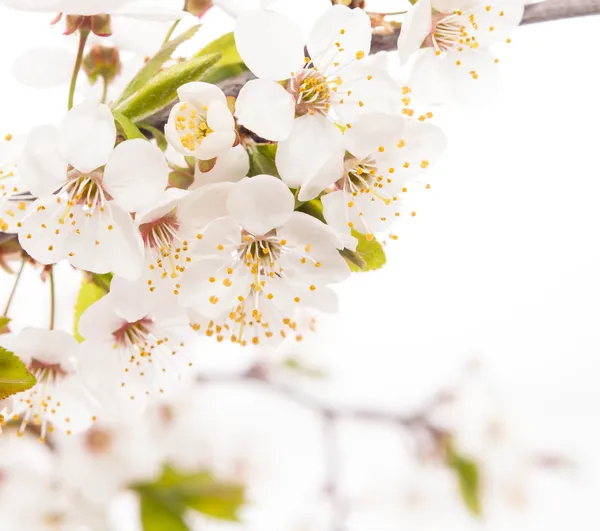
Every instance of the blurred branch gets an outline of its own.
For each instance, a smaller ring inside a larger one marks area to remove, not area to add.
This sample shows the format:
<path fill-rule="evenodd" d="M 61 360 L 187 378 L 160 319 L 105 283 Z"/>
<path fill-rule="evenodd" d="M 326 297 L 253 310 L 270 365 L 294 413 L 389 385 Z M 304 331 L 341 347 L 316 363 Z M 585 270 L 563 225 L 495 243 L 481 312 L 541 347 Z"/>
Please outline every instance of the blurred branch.
<path fill-rule="evenodd" d="M 270 392 L 313 412 L 322 419 L 323 431 L 323 447 L 325 466 L 325 477 L 324 490 L 330 501 L 332 509 L 332 531 L 344 531 L 349 509 L 348 501 L 344 499 L 341 489 L 341 467 L 338 430 L 338 425 L 341 420 L 355 420 L 386 423 L 410 431 L 419 444 L 427 444 L 435 451 L 446 439 L 447 434 L 432 423 L 432 417 L 437 408 L 451 400 L 453 395 L 447 392 L 439 392 L 419 410 L 411 414 L 404 414 L 343 406 L 336 406 L 325 403 L 314 396 L 295 387 L 283 384 L 270 376 L 268 368 L 261 364 L 256 364 L 242 374 L 204 375 L 199 377 L 200 383 L 215 384 L 223 383 L 236 384 L 257 385 Z"/>

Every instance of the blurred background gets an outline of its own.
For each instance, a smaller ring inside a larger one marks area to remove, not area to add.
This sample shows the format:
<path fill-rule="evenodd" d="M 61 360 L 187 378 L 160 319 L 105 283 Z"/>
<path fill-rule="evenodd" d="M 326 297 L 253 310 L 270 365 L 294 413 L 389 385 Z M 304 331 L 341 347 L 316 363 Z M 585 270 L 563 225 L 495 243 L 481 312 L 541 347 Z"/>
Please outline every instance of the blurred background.
<path fill-rule="evenodd" d="M 431 187 L 412 198 L 417 215 L 400 223 L 386 246 L 388 264 L 379 271 L 356 275 L 340 287 L 341 313 L 317 319 L 317 333 L 303 341 L 271 353 L 198 342 L 196 372 L 200 381 L 183 401 L 196 405 L 191 428 L 206 467 L 246 484 L 248 502 L 240 512 L 240 523 L 225 523 L 190 514 L 189 527 L 200 530 L 303 531 L 527 530 L 599 529 L 598 501 L 600 494 L 600 278 L 598 137 L 600 80 L 597 57 L 598 15 L 519 27 L 510 44 L 499 52 L 504 84 L 502 95 L 486 109 L 445 108 L 435 112 L 450 141 L 443 161 L 427 177 Z M 25 14 L 0 8 L 0 135 L 25 133 L 34 125 L 60 122 L 66 107 L 66 87 L 39 90 L 23 86 L 10 75 L 15 59 L 32 46 L 70 46 L 44 15 Z M 47 325 L 48 291 L 37 270 L 27 267 L 13 305 L 13 328 Z M 71 332 L 80 278 L 63 263 L 57 280 L 59 328 Z M 133 494 L 114 503 L 112 530 L 139 530 Z M 216 8 L 207 15 L 194 47 L 232 29 L 232 20 Z M 9 275 L 0 270 L 0 301 L 5 301 L 13 284 Z M 81 86 L 80 99 L 93 90 Z"/>

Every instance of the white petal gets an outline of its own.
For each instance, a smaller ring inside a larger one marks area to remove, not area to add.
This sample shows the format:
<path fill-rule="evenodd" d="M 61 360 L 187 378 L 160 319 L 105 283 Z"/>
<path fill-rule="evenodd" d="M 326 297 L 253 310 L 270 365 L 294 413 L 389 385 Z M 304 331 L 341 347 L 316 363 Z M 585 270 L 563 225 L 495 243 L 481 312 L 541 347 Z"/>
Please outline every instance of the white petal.
<path fill-rule="evenodd" d="M 403 19 L 402 26 L 398 42 L 398 51 L 400 58 L 401 64 L 405 64 L 413 53 L 415 53 L 421 46 L 423 42 L 432 29 L 432 9 L 430 0 L 420 0 L 411 7 Z"/>
<path fill-rule="evenodd" d="M 451 13 L 457 10 L 466 10 L 473 6 L 474 2 L 473 0 L 431 0 L 431 6 L 436 10 L 442 13 L 447 14 Z"/>
<path fill-rule="evenodd" d="M 67 83 L 70 77 L 75 57 L 74 53 L 63 48 L 44 47 L 42 48 L 33 48 L 28 50 L 17 58 L 12 66 L 11 71 L 16 80 L 24 85 L 36 88 L 45 88 L 61 86 Z"/>
<path fill-rule="evenodd" d="M 344 139 L 347 150 L 355 156 L 362 159 L 373 155 L 377 156 L 380 152 L 385 153 L 395 149 L 400 140 L 402 139 L 405 125 L 405 120 L 400 116 L 377 113 L 375 114 L 368 114 L 358 119 L 351 128 L 346 130 L 344 134 Z"/>
<path fill-rule="evenodd" d="M 169 168 L 163 153 L 157 146 L 140 138 L 123 142 L 114 149 L 106 165 L 103 182 L 103 186 L 121 207 L 128 212 L 134 212 L 150 208 L 158 200 L 168 184 Z"/>
<path fill-rule="evenodd" d="M 467 12 L 472 15 L 477 25 L 477 30 L 469 26 L 467 31 L 475 36 L 479 45 L 479 49 L 490 46 L 496 43 L 504 42 L 507 37 L 513 32 L 520 23 L 523 16 L 524 6 L 523 2 L 508 2 L 504 1 L 491 3 L 481 2 Z"/>
<path fill-rule="evenodd" d="M 286 223 L 290 218 L 294 210 L 295 201 L 293 195 L 285 184 L 275 177 L 267 175 L 260 175 L 244 179 L 233 186 L 227 201 L 228 213 L 237 220 L 241 226 L 249 232 L 256 235 L 262 235 Z"/>
<path fill-rule="evenodd" d="M 169 188 L 163 192 L 158 200 L 154 203 L 153 207 L 147 210 L 137 212 L 135 218 L 135 226 L 139 228 L 142 224 L 152 223 L 162 218 L 169 213 L 176 210 L 179 206 L 190 195 L 187 191 L 176 188 Z"/>
<path fill-rule="evenodd" d="M 168 22 L 172 22 L 182 18 L 185 14 L 180 5 L 173 5 L 172 0 L 137 0 L 126 2 L 123 7 L 111 10 L 111 14 L 114 15 L 132 18 L 145 21 Z"/>
<path fill-rule="evenodd" d="M 235 127 L 235 121 L 227 105 L 220 102 L 214 102 L 210 104 L 207 115 L 207 124 L 213 131 L 220 132 L 231 132 Z"/>
<path fill-rule="evenodd" d="M 58 198 L 54 195 L 36 200 L 30 207 L 27 215 L 22 222 L 22 227 L 19 233 L 19 242 L 22 248 L 33 258 L 43 264 L 54 264 L 65 258 L 66 254 L 64 246 L 64 242 L 68 234 L 68 229 L 58 222 L 65 209 L 65 203 L 57 203 Z"/>
<path fill-rule="evenodd" d="M 26 189 L 36 196 L 41 197 L 55 192 L 66 180 L 68 163 L 58 155 L 58 131 L 55 126 L 45 125 L 32 130 L 28 137 L 23 153 L 18 163 L 19 171 Z"/>
<path fill-rule="evenodd" d="M 246 150 L 242 145 L 238 145 L 218 157 L 214 166 L 209 172 L 201 172 L 198 165 L 195 166 L 195 176 L 194 181 L 189 188 L 190 191 L 199 189 L 200 187 L 220 182 L 236 182 L 247 176 L 250 168 L 249 156 Z"/>
<path fill-rule="evenodd" d="M 187 229 L 201 231 L 210 223 L 219 218 L 227 215 L 227 200 L 233 185 L 232 183 L 224 182 L 205 186 L 193 193 L 189 194 L 187 198 L 181 202 L 178 211 L 178 216 L 183 227 Z M 195 239 L 195 235 L 190 235 L 191 239 Z"/>
<path fill-rule="evenodd" d="M 110 107 L 89 100 L 70 109 L 59 128 L 58 150 L 61 157 L 82 173 L 88 173 L 105 165 L 114 147 L 116 138 L 116 127 Z"/>
<path fill-rule="evenodd" d="M 216 158 L 225 153 L 233 147 L 236 139 L 235 133 L 232 131 L 227 132 L 213 132 L 203 139 L 201 143 L 197 145 L 194 155 L 201 160 L 209 160 Z"/>
<path fill-rule="evenodd" d="M 180 301 L 183 306 L 194 309 L 207 318 L 212 318 L 216 319 L 225 315 L 234 310 L 239 303 L 238 297 L 246 297 L 249 293 L 252 280 L 245 269 L 238 269 L 239 274 L 235 272 L 230 275 L 227 271 L 227 265 L 217 259 L 206 259 L 201 262 L 194 264 L 185 271 L 181 281 L 181 288 Z"/>
<path fill-rule="evenodd" d="M 408 120 L 406 124 L 405 130 L 403 135 L 404 147 L 397 149 L 392 154 L 393 158 L 399 158 L 402 162 L 406 161 L 410 163 L 409 169 L 416 167 L 422 171 L 423 162 L 426 161 L 427 168 L 436 163 L 445 151 L 447 146 L 447 140 L 446 136 L 442 130 L 434 124 L 412 120 Z M 396 168 L 402 166 L 402 164 L 397 163 Z"/>
<path fill-rule="evenodd" d="M 443 104 L 453 100 L 454 96 L 454 92 L 452 75 L 448 76 L 449 67 L 448 53 L 436 56 L 434 48 L 428 47 L 419 50 L 416 54 L 412 64 L 410 73 L 409 84 L 415 96 L 418 100 L 428 104 Z"/>
<path fill-rule="evenodd" d="M 237 20 L 235 31 L 235 38 L 238 50 L 244 62 L 253 73 L 258 77 L 276 81 L 288 79 L 304 65 L 304 40 L 301 32 L 294 22 L 283 15 L 272 12 L 259 10 L 243 13 Z"/>
<path fill-rule="evenodd" d="M 85 339 L 99 342 L 114 341 L 113 335 L 123 324 L 123 319 L 116 314 L 113 303 L 113 299 L 110 295 L 106 295 L 98 301 L 90 306 L 81 316 L 78 325 L 78 332 Z"/>
<path fill-rule="evenodd" d="M 294 97 L 283 87 L 278 83 L 268 80 L 258 79 L 250 81 L 243 86 L 236 101 L 236 113 L 239 123 L 259 136 L 268 140 L 277 141 L 286 139 L 289 135 L 293 126 L 295 115 L 295 104 Z"/>
<path fill-rule="evenodd" d="M 342 152 L 337 150 L 332 155 L 317 172 L 312 178 L 306 181 L 302 186 L 298 197 L 299 201 L 309 201 L 313 199 L 330 186 L 339 178 L 343 175 L 344 169 L 344 156 Z"/>
<path fill-rule="evenodd" d="M 242 242 L 242 228 L 236 220 L 230 216 L 225 216 L 214 220 L 202 228 L 200 232 L 201 238 L 192 240 L 191 251 L 196 258 L 206 258 L 217 259 L 224 263 L 228 264 L 231 260 L 232 253 L 235 253 L 239 248 Z"/>
<path fill-rule="evenodd" d="M 181 102 L 188 102 L 195 106 L 197 109 L 208 108 L 212 103 L 217 102 L 227 105 L 227 100 L 225 95 L 221 89 L 215 85 L 203 82 L 191 82 L 181 86 L 178 90 L 178 95 Z"/>
<path fill-rule="evenodd" d="M 290 135 L 286 140 L 279 143 L 276 158 L 277 167 L 283 181 L 291 187 L 297 187 L 314 178 L 333 157 L 341 153 L 343 159 L 342 132 L 325 117 L 318 115 L 306 115 L 294 121 L 294 126 Z M 340 176 L 331 175 L 331 184 Z"/>
<path fill-rule="evenodd" d="M 331 72 L 337 69 L 334 63 L 345 65 L 357 59 L 361 59 L 369 55 L 370 51 L 372 34 L 371 22 L 367 14 L 361 9 L 352 9 L 339 4 L 333 6 L 326 11 L 317 22 L 310 35 L 307 46 L 311 59 L 321 71 Z M 335 46 L 336 41 L 341 46 Z"/>
<path fill-rule="evenodd" d="M 354 250 L 346 244 L 351 233 L 351 229 L 348 223 L 350 220 L 348 213 L 348 203 L 352 202 L 354 197 L 349 193 L 341 190 L 326 194 L 321 197 L 323 208 L 323 215 L 329 226 L 340 234 L 344 241 L 345 247 Z M 354 249 L 356 244 L 355 242 Z"/>
<path fill-rule="evenodd" d="M 117 315 L 130 323 L 134 323 L 144 318 L 149 316 L 154 303 L 152 294 L 143 282 L 131 282 L 119 277 L 114 277 L 111 283 L 111 287 L 110 291 L 113 307 Z"/>

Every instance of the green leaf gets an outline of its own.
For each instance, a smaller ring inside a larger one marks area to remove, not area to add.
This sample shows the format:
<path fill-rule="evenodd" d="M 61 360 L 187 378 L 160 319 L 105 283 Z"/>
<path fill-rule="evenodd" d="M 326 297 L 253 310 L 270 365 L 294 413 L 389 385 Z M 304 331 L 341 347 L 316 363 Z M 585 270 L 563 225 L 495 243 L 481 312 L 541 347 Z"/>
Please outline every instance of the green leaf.
<path fill-rule="evenodd" d="M 250 159 L 250 169 L 248 175 L 250 177 L 263 174 L 280 177 L 276 166 L 275 160 L 277 149 L 277 144 L 255 144 L 249 148 L 248 152 Z"/>
<path fill-rule="evenodd" d="M 21 360 L 12 353 L 1 347 L 0 348 L 0 401 L 10 396 L 27 390 L 31 388 L 37 383 L 36 379 L 27 369 Z"/>
<path fill-rule="evenodd" d="M 462 498 L 469 511 L 476 516 L 481 516 L 481 508 L 480 475 L 478 463 L 458 453 L 452 441 L 448 440 L 446 447 L 448 465 L 455 473 L 458 479 L 459 487 Z"/>
<path fill-rule="evenodd" d="M 141 495 L 140 506 L 142 527 L 144 531 L 190 531 L 183 519 L 181 514 L 173 510 L 160 499 L 156 499 L 147 493 Z"/>
<path fill-rule="evenodd" d="M 78 329 L 79 321 L 84 312 L 93 304 L 99 300 L 107 294 L 109 287 L 104 287 L 105 275 L 94 275 L 91 281 L 86 278 L 83 279 L 76 303 L 74 321 L 74 336 L 77 341 L 83 342 L 84 338 L 79 334 Z"/>
<path fill-rule="evenodd" d="M 143 123 L 139 123 L 138 126 L 141 129 L 151 134 L 156 141 L 159 148 L 163 151 L 167 150 L 168 144 L 164 133 L 155 127 L 149 124 Z"/>
<path fill-rule="evenodd" d="M 0 319 L 0 334 L 2 333 L 3 329 L 5 329 L 7 327 L 11 320 L 10 318 L 3 316 L 1 316 Z"/>
<path fill-rule="evenodd" d="M 132 95 L 149 82 L 159 72 L 161 68 L 172 56 L 175 51 L 180 45 L 193 37 L 200 29 L 201 25 L 196 25 L 180 35 L 176 38 L 169 41 L 142 67 L 138 73 L 125 89 L 117 103 L 120 103 Z"/>
<path fill-rule="evenodd" d="M 243 486 L 237 484 L 218 481 L 207 471 L 189 474 L 181 474 L 167 467 L 164 471 L 162 476 L 157 482 L 135 486 L 134 489 L 141 494 L 143 499 L 147 498 L 159 502 L 175 515 L 181 516 L 187 510 L 193 510 L 216 519 L 234 522 L 238 520 L 238 512 L 245 500 L 245 490 Z"/>
<path fill-rule="evenodd" d="M 206 82 L 215 84 L 238 75 L 248 70 L 237 50 L 233 33 L 229 33 L 219 38 L 211 43 L 199 52 L 195 57 L 202 57 L 210 54 L 217 53 L 221 54 L 220 60 L 207 71 L 202 80 Z"/>
<path fill-rule="evenodd" d="M 146 138 L 137 126 L 128 118 L 117 110 L 113 110 L 113 115 L 118 126 L 119 132 L 123 135 L 126 140 L 137 139 L 142 139 L 146 140 Z"/>
<path fill-rule="evenodd" d="M 352 234 L 358 241 L 356 252 L 345 249 L 341 253 L 348 262 L 351 270 L 354 272 L 364 272 L 377 270 L 384 266 L 387 260 L 382 245 L 375 239 L 368 240 L 366 236 L 353 230 Z"/>
<path fill-rule="evenodd" d="M 134 122 L 138 122 L 160 110 L 176 99 L 178 88 L 186 83 L 199 80 L 206 71 L 220 59 L 220 54 L 213 54 L 194 58 L 161 71 L 157 74 L 134 94 L 118 106 L 117 110 Z"/>

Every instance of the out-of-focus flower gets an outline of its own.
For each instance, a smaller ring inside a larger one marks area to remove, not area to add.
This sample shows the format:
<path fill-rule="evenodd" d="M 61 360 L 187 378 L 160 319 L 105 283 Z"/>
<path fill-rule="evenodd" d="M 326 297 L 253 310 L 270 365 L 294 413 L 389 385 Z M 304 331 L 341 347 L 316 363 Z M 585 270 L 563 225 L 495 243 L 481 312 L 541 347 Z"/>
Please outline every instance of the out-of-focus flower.
<path fill-rule="evenodd" d="M 116 130 L 112 113 L 108 107 L 88 101 L 71 109 L 58 129 L 51 125 L 39 127 L 31 132 L 19 164 L 25 188 L 39 199 L 29 206 L 19 231 L 19 240 L 23 248 L 34 258 L 45 265 L 55 263 L 67 258 L 73 266 L 97 273 L 113 272 L 129 279 L 137 279 L 141 272 L 142 242 L 128 213 L 145 209 L 159 199 L 168 182 L 168 167 L 162 152 L 151 143 L 140 139 L 124 141 L 115 148 Z"/>
<path fill-rule="evenodd" d="M 193 156 L 201 160 L 210 160 L 224 154 L 233 147 L 236 141 L 235 124 L 233 117 L 227 105 L 227 99 L 222 90 L 216 86 L 208 83 L 198 82 L 193 82 L 182 86 L 178 90 L 180 102 L 173 107 L 165 130 L 166 136 L 172 147 L 182 154 L 188 156 Z"/>
<path fill-rule="evenodd" d="M 20 358 L 37 380 L 37 384 L 32 389 L 15 395 L 9 398 L 8 417 L 18 421 L 22 417 L 20 433 L 30 424 L 37 425 L 41 428 L 41 441 L 45 439 L 50 427 L 57 427 L 67 433 L 84 430 L 93 423 L 95 405 L 80 378 L 76 361 L 78 344 L 72 336 L 62 331 L 51 331 L 40 329 L 28 328 L 17 334 L 0 336 L 0 344 Z"/>
<path fill-rule="evenodd" d="M 61 478 L 66 487 L 79 492 L 86 498 L 96 503 L 106 503 L 111 501 L 121 490 L 132 484 L 153 479 L 160 474 L 162 463 L 162 454 L 160 446 L 156 444 L 149 430 L 148 422 L 136 422 L 131 420 L 127 422 L 109 422 L 99 421 L 88 431 L 75 436 L 57 438 L 57 446 Z"/>
<path fill-rule="evenodd" d="M 349 274 L 348 266 L 337 251 L 343 246 L 331 228 L 310 216 L 294 211 L 294 196 L 278 178 L 267 175 L 260 175 L 239 182 L 233 185 L 226 203 L 227 215 L 215 220 L 197 235 L 194 251 L 201 259 L 187 269 L 182 280 L 181 303 L 220 325 L 216 337 L 222 339 L 226 336 L 233 341 L 245 344 L 249 335 L 252 343 L 257 344 L 263 339 L 280 341 L 295 330 L 294 312 L 297 307 L 307 306 L 334 312 L 336 305 L 336 296 L 326 285 L 344 280 Z"/>
<path fill-rule="evenodd" d="M 431 103 L 443 103 L 449 101 L 467 102 L 487 98 L 496 90 L 499 83 L 497 61 L 490 49 L 492 45 L 504 41 L 511 42 L 508 36 L 519 24 L 523 15 L 523 3 L 518 0 L 488 3 L 484 0 L 460 0 L 452 2 L 445 0 L 419 0 L 408 12 L 403 22 L 398 42 L 398 51 L 402 64 L 414 56 L 409 84 L 420 98 Z"/>
<path fill-rule="evenodd" d="M 81 345 L 82 352 L 80 356 L 82 377 L 109 415 L 137 414 L 143 410 L 149 397 L 169 392 L 179 383 L 183 373 L 191 364 L 185 352 L 185 342 L 191 332 L 186 312 L 169 300 L 153 297 L 151 292 L 139 282 L 131 283 L 116 276 L 112 281 L 110 293 L 91 306 L 82 316 L 79 323 L 79 332 L 87 340 Z"/>

